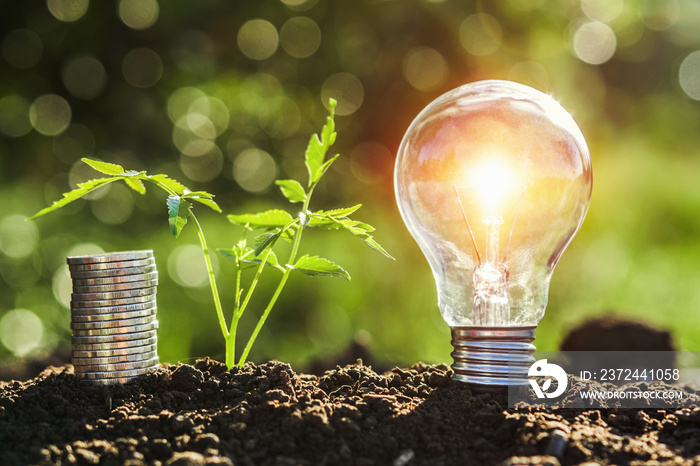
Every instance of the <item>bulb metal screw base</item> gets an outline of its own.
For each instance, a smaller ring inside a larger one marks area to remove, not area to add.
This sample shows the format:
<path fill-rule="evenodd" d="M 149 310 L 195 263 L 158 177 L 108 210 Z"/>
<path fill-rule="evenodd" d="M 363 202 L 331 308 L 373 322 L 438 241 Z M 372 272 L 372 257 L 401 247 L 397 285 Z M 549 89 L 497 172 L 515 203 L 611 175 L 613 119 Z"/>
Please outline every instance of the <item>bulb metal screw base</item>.
<path fill-rule="evenodd" d="M 451 355 L 454 360 L 452 367 L 454 372 L 453 379 L 470 384 L 475 388 L 489 390 L 493 388 L 528 384 L 528 370 L 535 361 L 533 354 L 536 348 L 533 343 L 536 327 L 451 327 L 453 351 Z"/>

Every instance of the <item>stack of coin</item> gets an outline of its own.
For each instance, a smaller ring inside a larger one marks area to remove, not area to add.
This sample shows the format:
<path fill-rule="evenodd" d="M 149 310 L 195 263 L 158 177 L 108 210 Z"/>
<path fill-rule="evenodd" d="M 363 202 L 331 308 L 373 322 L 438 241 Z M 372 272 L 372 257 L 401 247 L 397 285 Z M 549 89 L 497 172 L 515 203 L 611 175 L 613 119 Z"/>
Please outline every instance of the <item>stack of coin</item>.
<path fill-rule="evenodd" d="M 152 250 L 108 253 L 89 256 L 68 257 L 67 260 L 72 280 L 71 311 L 72 345 L 72 360 L 76 375 L 102 385 L 124 383 L 160 365 L 157 350 L 156 289 L 159 277 Z"/>

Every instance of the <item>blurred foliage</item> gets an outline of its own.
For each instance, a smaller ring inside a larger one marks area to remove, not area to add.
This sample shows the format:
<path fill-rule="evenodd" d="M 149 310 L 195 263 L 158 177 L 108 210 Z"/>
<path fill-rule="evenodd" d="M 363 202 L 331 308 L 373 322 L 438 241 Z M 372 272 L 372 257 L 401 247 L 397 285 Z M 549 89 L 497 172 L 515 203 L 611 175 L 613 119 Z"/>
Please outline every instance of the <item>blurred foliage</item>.
<path fill-rule="evenodd" d="M 314 359 L 342 352 L 354 339 L 368 345 L 378 361 L 393 364 L 450 361 L 449 331 L 436 308 L 435 287 L 427 264 L 400 221 L 393 197 L 393 156 L 409 123 L 424 106 L 448 89 L 479 79 L 513 79 L 554 95 L 574 116 L 591 146 L 595 188 L 588 219 L 555 271 L 547 314 L 539 327 L 536 343 L 540 350 L 554 350 L 567 330 L 588 316 L 611 313 L 640 318 L 672 330 L 683 350 L 699 349 L 700 321 L 694 314 L 700 303 L 700 176 L 700 4 L 693 0 L 503 0 L 491 2 L 447 0 L 286 0 L 242 1 L 122 0 L 108 4 L 89 0 L 33 0 L 0 3 L 0 196 L 0 359 L 29 356 L 69 345 L 69 280 L 64 263 L 66 255 L 104 251 L 153 248 L 159 265 L 159 351 L 162 361 L 174 362 L 205 355 L 224 358 L 194 232 L 185 231 L 177 241 L 169 235 L 164 199 L 139 195 L 115 184 L 53 216 L 29 223 L 23 220 L 95 174 L 78 162 L 85 155 L 151 172 L 163 172 L 213 193 L 227 214 L 278 206 L 282 199 L 272 180 L 303 175 L 302 154 L 309 136 L 322 124 L 329 96 L 337 99 L 338 160 L 311 207 L 325 209 L 363 202 L 358 218 L 377 226 L 377 238 L 398 261 L 386 261 L 364 246 L 338 234 L 312 237 L 313 250 L 344 265 L 353 277 L 352 283 L 294 276 L 251 353 L 252 360 L 283 359 L 302 369 Z M 201 217 L 212 247 L 231 247 L 240 232 L 214 213 Z M 230 264 L 221 259 L 217 265 L 224 303 L 233 301 Z M 241 324 L 243 333 L 252 330 L 257 302 Z"/>

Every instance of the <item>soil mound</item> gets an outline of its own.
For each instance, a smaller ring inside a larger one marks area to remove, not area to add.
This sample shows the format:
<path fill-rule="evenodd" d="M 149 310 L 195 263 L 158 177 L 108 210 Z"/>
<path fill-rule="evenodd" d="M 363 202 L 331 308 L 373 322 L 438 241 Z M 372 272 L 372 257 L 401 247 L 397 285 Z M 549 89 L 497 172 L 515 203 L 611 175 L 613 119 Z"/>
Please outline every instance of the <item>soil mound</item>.
<path fill-rule="evenodd" d="M 677 350 L 672 334 L 668 331 L 637 320 L 631 320 L 627 318 L 609 315 L 587 320 L 570 331 L 560 345 L 560 351 L 647 351 L 672 352 Z"/>
<path fill-rule="evenodd" d="M 107 388 L 89 385 L 75 377 L 72 366 L 50 367 L 35 379 L 0 383 L 0 464 L 205 465 L 392 465 L 582 464 L 589 460 L 599 464 L 698 464 L 700 460 L 700 407 L 679 410 L 581 409 L 551 409 L 523 404 L 508 410 L 504 395 L 472 392 L 467 385 L 451 380 L 451 370 L 446 365 L 416 365 L 407 369 L 396 368 L 381 375 L 361 363 L 339 367 L 320 376 L 296 374 L 287 363 L 273 362 L 226 371 L 225 365 L 205 358 L 192 365 L 165 366 L 126 385 Z"/>

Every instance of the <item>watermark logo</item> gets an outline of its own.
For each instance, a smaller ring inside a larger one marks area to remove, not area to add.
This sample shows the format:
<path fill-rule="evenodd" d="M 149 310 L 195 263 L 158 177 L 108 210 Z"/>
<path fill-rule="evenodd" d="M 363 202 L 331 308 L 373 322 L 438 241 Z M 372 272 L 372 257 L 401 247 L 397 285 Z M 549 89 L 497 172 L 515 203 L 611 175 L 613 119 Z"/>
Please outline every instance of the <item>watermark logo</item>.
<path fill-rule="evenodd" d="M 547 359 L 542 359 L 537 361 L 529 368 L 528 375 L 530 378 L 529 382 L 538 398 L 554 398 L 563 394 L 567 386 L 567 377 L 566 373 L 559 365 L 547 362 Z M 538 378 L 551 377 L 544 380 L 543 384 L 540 386 L 537 380 L 532 377 Z M 555 380 L 557 385 L 555 391 L 549 392 L 552 387 L 552 378 Z"/>

